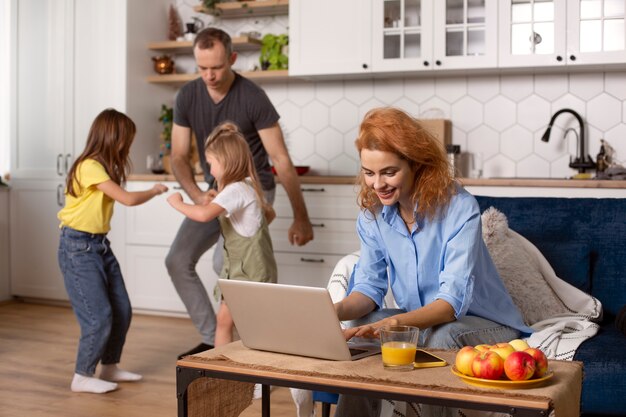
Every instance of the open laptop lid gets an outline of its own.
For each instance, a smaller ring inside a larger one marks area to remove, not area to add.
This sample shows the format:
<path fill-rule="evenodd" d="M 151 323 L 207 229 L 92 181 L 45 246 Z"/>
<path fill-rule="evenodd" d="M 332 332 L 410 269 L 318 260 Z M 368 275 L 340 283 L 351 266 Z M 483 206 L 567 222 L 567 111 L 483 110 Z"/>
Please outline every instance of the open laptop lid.
<path fill-rule="evenodd" d="M 380 346 L 353 346 L 346 343 L 330 295 L 326 289 L 322 288 L 219 279 L 219 286 L 231 313 L 241 340 L 246 347 L 261 350 L 334 360 L 353 360 L 380 352 Z"/>

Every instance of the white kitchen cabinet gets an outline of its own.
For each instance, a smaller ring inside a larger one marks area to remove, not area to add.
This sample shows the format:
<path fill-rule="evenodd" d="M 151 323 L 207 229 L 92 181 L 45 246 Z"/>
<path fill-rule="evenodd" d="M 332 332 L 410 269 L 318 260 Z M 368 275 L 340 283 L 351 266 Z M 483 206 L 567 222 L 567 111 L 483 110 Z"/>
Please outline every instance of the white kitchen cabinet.
<path fill-rule="evenodd" d="M 497 0 L 373 0 L 372 53 L 372 67 L 374 72 L 413 71 L 447 69 L 487 68 L 497 66 Z"/>
<path fill-rule="evenodd" d="M 582 65 L 595 64 L 623 64 L 626 60 L 626 0 L 514 0 L 501 1 L 499 14 L 501 23 L 500 30 L 499 67 Z"/>
<path fill-rule="evenodd" d="M 10 289 L 9 250 L 10 252 L 9 235 L 9 201 L 10 193 L 8 188 L 0 186 L 0 302 L 10 299 L 11 294 Z"/>
<path fill-rule="evenodd" d="M 356 220 L 359 211 L 356 201 L 355 185 L 302 184 L 301 188 L 314 230 L 314 240 L 303 246 L 292 246 L 287 240 L 287 231 L 292 222 L 292 212 L 287 195 L 282 187 L 278 186 L 274 206 L 278 217 L 269 226 L 279 271 L 278 283 L 325 287 L 336 264 L 342 257 L 359 249 L 360 245 L 356 230 Z"/>
<path fill-rule="evenodd" d="M 12 181 L 10 213 L 11 221 L 10 241 L 11 245 L 11 294 L 18 296 L 62 300 L 66 300 L 67 296 L 57 259 L 57 252 L 59 240 L 59 222 L 55 216 L 60 208 L 57 201 L 62 198 L 62 184 L 57 181 L 31 180 L 21 180 L 17 179 Z"/>
<path fill-rule="evenodd" d="M 355 187 L 351 185 L 302 184 L 303 195 L 314 227 L 315 239 L 302 247 L 290 245 L 287 239 L 287 231 L 292 221 L 292 211 L 287 195 L 282 187 L 278 185 L 274 206 L 278 216 L 269 227 L 278 269 L 278 283 L 321 287 L 325 286 L 337 262 L 345 255 L 359 249 L 359 242 L 356 232 L 356 219 L 358 212 Z M 137 309 L 168 313 L 185 313 L 185 309 L 174 288 L 165 267 L 165 258 L 183 217 L 166 202 L 167 195 L 161 195 L 140 206 L 134 207 L 116 207 L 114 228 L 124 231 L 111 237 L 113 247 L 120 261 L 133 307 Z M 217 304 L 211 295 L 218 277 L 212 268 L 213 249 L 201 257 L 197 270 L 217 310 Z M 133 191 L 147 189 L 155 183 L 147 181 L 129 181 L 127 189 Z M 176 182 L 166 182 L 170 193 L 180 190 Z"/>
<path fill-rule="evenodd" d="M 336 1 L 292 0 L 290 7 L 290 75 L 332 75 L 419 71 L 437 69 L 495 68 L 497 64 L 497 0 L 404 0 Z M 324 30 L 320 30 L 319 21 L 324 21 Z"/>
<path fill-rule="evenodd" d="M 186 310 L 173 285 L 165 266 L 165 258 L 173 241 L 184 216 L 169 205 L 166 200 L 167 196 L 181 189 L 176 182 L 165 182 L 169 189 L 168 193 L 158 196 L 139 206 L 131 207 L 117 206 L 115 215 L 122 232 L 115 235 L 111 240 L 121 266 L 133 308 L 157 312 L 174 313 L 186 313 Z M 218 304 L 213 295 L 213 289 L 217 282 L 218 276 L 213 270 L 212 265 L 213 248 L 202 256 L 197 266 L 197 271 L 207 290 L 216 311 Z M 155 183 L 143 181 L 130 181 L 127 185 L 128 191 L 138 191 L 151 188 Z M 183 191 L 184 201 L 189 201 Z"/>
<path fill-rule="evenodd" d="M 21 0 L 15 2 L 15 6 L 12 10 L 16 27 L 16 40 L 12 47 L 15 58 L 15 71 L 14 80 L 16 87 L 15 103 L 13 117 L 15 125 L 16 140 L 12 144 L 12 178 L 34 178 L 51 179 L 57 177 L 61 179 L 66 173 L 75 152 L 74 148 L 72 126 L 73 67 L 74 9 L 71 0 Z"/>
<path fill-rule="evenodd" d="M 126 0 L 15 0 L 11 9 L 15 37 L 11 43 L 11 54 L 15 57 L 12 78 L 11 134 L 12 182 L 11 221 L 11 286 L 13 295 L 57 299 L 66 299 L 65 291 L 56 259 L 58 240 L 58 222 L 55 216 L 64 203 L 63 190 L 66 175 L 75 159 L 83 150 L 91 122 L 100 111 L 110 106 L 124 111 L 126 50 L 125 46 Z"/>
<path fill-rule="evenodd" d="M 371 72 L 371 9 L 370 0 L 290 0 L 289 7 L 289 74 L 295 76 L 353 74 L 365 74 Z"/>

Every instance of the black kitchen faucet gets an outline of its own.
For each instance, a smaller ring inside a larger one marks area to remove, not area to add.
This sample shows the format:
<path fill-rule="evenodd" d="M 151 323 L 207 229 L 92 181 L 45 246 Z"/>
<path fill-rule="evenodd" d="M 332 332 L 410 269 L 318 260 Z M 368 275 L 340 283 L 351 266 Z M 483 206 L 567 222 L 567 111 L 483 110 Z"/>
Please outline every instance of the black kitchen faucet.
<path fill-rule="evenodd" d="M 557 116 L 558 116 L 562 113 L 570 113 L 575 116 L 579 124 L 579 130 L 578 141 L 579 149 L 578 154 L 573 161 L 570 159 L 569 167 L 572 168 L 577 169 L 579 173 L 583 173 L 588 169 L 594 169 L 596 166 L 590 155 L 585 155 L 585 130 L 582 118 L 576 111 L 565 107 L 564 109 L 558 110 L 552 117 L 546 130 L 541 139 L 544 142 L 548 142 L 553 124 Z"/>

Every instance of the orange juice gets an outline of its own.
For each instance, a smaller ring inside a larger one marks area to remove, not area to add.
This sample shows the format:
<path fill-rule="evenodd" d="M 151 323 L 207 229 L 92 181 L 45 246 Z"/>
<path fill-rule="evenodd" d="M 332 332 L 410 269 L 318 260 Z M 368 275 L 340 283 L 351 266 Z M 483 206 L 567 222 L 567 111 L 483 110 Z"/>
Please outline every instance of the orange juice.
<path fill-rule="evenodd" d="M 385 366 L 400 366 L 409 364 L 413 364 L 416 351 L 416 344 L 399 341 L 391 341 L 383 344 L 381 349 L 382 351 L 382 359 Z"/>

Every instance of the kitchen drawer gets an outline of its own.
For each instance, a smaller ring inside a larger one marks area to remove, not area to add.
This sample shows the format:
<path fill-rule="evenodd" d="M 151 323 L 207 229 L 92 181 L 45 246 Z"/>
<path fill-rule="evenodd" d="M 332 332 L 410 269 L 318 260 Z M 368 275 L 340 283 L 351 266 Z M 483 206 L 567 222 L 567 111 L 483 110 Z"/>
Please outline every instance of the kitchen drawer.
<path fill-rule="evenodd" d="M 356 220 L 359 212 L 359 208 L 356 201 L 357 195 L 357 189 L 355 185 L 328 185 L 302 184 L 301 189 L 310 218 L 324 218 Z M 279 185 L 276 190 L 276 196 L 274 204 L 274 208 L 278 217 L 293 218 L 293 212 L 288 198 L 284 189 Z"/>
<path fill-rule="evenodd" d="M 278 268 L 278 282 L 282 284 L 286 284 L 308 286 L 325 288 L 328 282 L 336 264 L 344 255 L 325 255 L 305 253 L 298 254 L 275 252 L 275 256 Z"/>
<path fill-rule="evenodd" d="M 277 218 L 269 225 L 274 251 L 285 252 L 331 254 L 345 255 L 354 251 L 360 247 L 360 243 L 356 231 L 356 219 L 347 220 L 321 219 L 316 217 L 310 219 L 314 229 L 314 239 L 303 246 L 290 245 L 288 238 L 288 230 L 292 223 L 292 219 L 288 218 Z"/>

